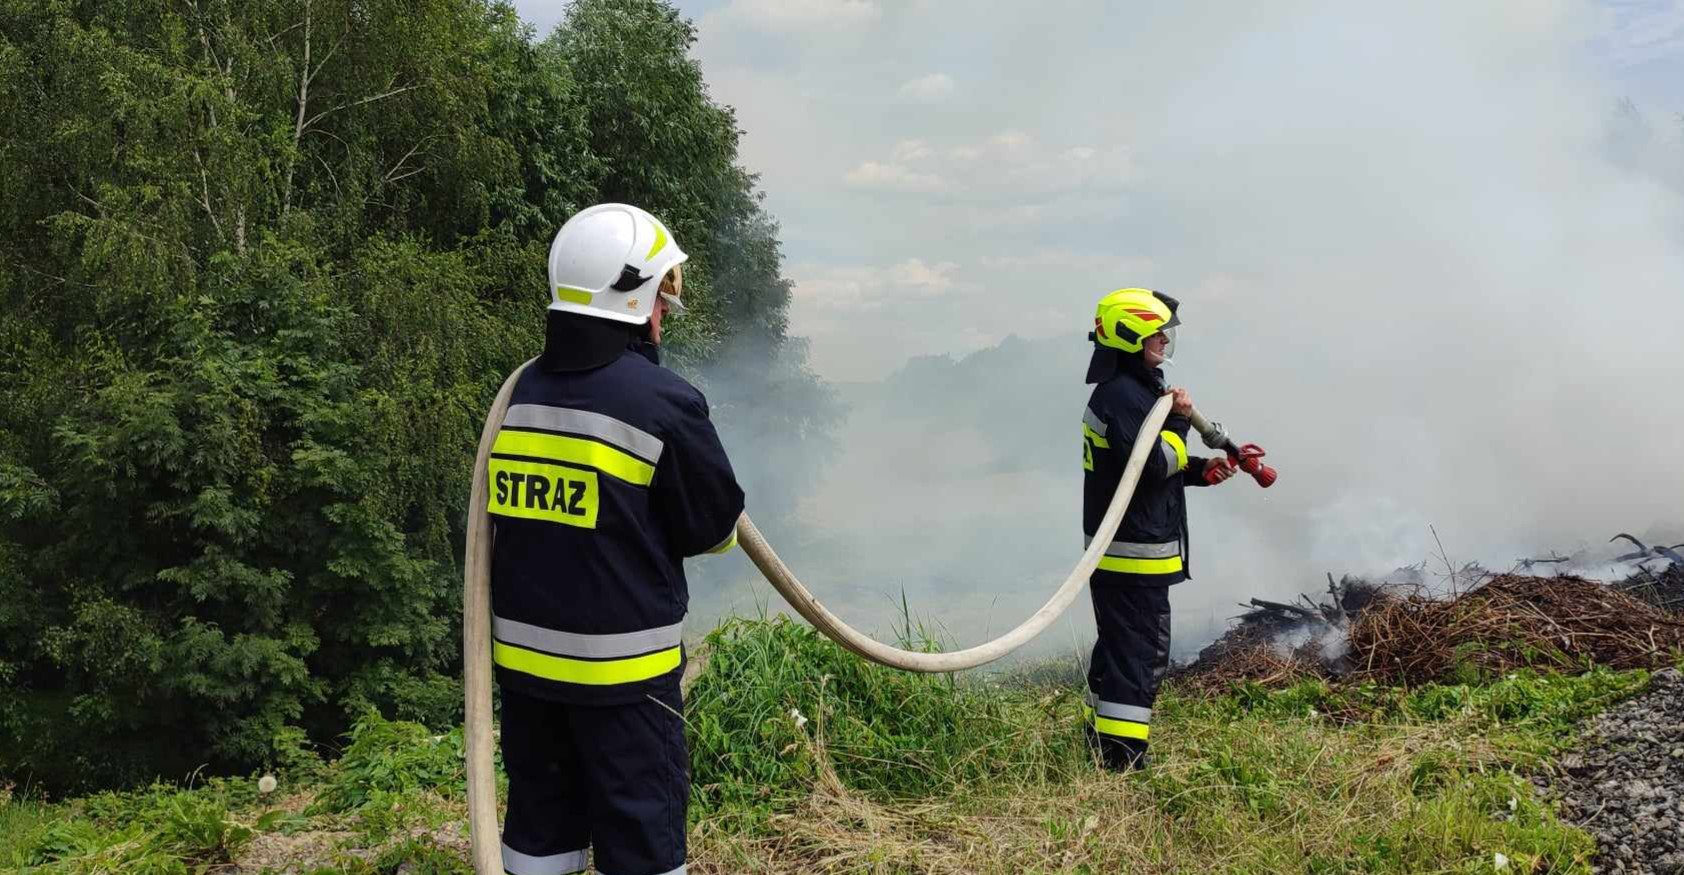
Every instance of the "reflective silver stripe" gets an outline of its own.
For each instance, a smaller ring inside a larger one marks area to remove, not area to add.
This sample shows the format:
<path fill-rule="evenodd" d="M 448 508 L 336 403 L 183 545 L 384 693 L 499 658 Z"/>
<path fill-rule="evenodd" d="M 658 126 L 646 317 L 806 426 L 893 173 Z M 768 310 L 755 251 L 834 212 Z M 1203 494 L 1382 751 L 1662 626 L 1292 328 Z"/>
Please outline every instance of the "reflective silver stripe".
<path fill-rule="evenodd" d="M 677 868 L 663 873 L 659 873 L 659 875 L 686 875 L 686 865 L 682 865 Z M 611 875 L 599 867 L 597 871 L 599 875 Z"/>
<path fill-rule="evenodd" d="M 1166 463 L 1166 479 L 1180 472 L 1180 462 L 1175 447 L 1166 440 L 1160 438 L 1159 446 Z"/>
<path fill-rule="evenodd" d="M 1151 717 L 1151 709 L 1142 707 L 1108 702 L 1095 699 L 1093 706 L 1098 715 L 1110 719 L 1125 720 L 1149 725 Z"/>
<path fill-rule="evenodd" d="M 626 633 L 604 634 L 586 634 L 557 631 L 493 616 L 493 637 L 506 643 L 559 655 L 588 658 L 617 658 L 633 656 L 679 645 L 682 640 L 682 622 L 659 628 Z"/>
<path fill-rule="evenodd" d="M 1134 543 L 1122 541 L 1113 541 L 1107 549 L 1105 555 L 1114 557 L 1125 558 L 1157 559 L 1177 557 L 1181 554 L 1179 541 L 1157 544 Z M 1092 536 L 1084 536 L 1084 549 L 1091 545 Z"/>
<path fill-rule="evenodd" d="M 1157 544 L 1148 544 L 1113 541 L 1106 551 L 1106 555 L 1123 558 L 1162 559 L 1180 556 L 1180 541 Z"/>
<path fill-rule="evenodd" d="M 1084 424 L 1086 425 L 1101 437 L 1105 437 L 1107 432 L 1107 424 L 1102 420 L 1090 409 L 1084 409 L 1083 420 Z"/>
<path fill-rule="evenodd" d="M 504 422 L 505 426 L 567 432 L 596 438 L 632 453 L 650 462 L 657 462 L 663 450 L 663 442 L 650 434 L 614 418 L 594 412 L 535 404 L 520 404 L 509 407 Z"/>
<path fill-rule="evenodd" d="M 514 850 L 505 843 L 501 847 L 504 870 L 511 875 L 571 875 L 585 871 L 587 863 L 587 852 L 583 849 L 543 856 L 533 856 Z"/>

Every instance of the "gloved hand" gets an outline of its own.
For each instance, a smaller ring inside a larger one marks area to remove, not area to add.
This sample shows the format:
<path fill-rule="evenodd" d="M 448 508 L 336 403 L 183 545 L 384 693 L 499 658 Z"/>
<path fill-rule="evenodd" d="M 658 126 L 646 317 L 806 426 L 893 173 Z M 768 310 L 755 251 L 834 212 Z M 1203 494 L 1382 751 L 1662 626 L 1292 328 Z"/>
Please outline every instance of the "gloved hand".
<path fill-rule="evenodd" d="M 1207 459 L 1202 474 L 1203 479 L 1207 484 L 1215 485 L 1225 481 L 1233 476 L 1237 469 L 1236 465 L 1227 458 L 1221 457 Z"/>

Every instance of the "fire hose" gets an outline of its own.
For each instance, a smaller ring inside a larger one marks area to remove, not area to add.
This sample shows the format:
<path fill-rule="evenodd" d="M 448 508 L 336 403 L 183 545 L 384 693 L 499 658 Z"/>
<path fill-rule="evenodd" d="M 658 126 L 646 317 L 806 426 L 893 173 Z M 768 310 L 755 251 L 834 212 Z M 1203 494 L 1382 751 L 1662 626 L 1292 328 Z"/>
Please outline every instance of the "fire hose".
<path fill-rule="evenodd" d="M 865 659 L 895 668 L 918 672 L 952 672 L 976 667 L 1000 659 L 1039 635 L 1069 607 L 1098 565 L 1119 526 L 1173 402 L 1166 394 L 1151 408 L 1139 432 L 1117 488 L 1091 542 L 1068 577 L 1040 609 L 1015 628 L 990 641 L 954 652 L 914 652 L 886 645 L 852 628 L 818 601 L 781 560 L 745 512 L 736 526 L 739 544 L 767 580 L 805 620 L 841 646 Z M 503 421 L 515 383 L 529 361 L 505 379 L 485 420 L 474 468 L 464 562 L 464 649 L 465 723 L 469 820 L 475 867 L 479 875 L 498 875 L 503 871 L 499 847 L 493 760 L 490 571 L 491 522 L 487 508 L 489 455 Z M 1223 428 L 1194 411 L 1189 419 L 1209 447 L 1223 451 L 1264 488 L 1274 483 L 1275 471 L 1261 464 L 1262 449 L 1233 443 Z"/>

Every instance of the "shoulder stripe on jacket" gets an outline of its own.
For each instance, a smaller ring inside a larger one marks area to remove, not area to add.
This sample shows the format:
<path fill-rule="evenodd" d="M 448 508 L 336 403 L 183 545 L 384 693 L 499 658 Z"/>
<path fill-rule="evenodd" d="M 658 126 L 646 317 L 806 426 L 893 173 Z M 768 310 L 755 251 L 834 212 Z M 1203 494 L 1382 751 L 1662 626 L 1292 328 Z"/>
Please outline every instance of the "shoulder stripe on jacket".
<path fill-rule="evenodd" d="M 537 404 L 518 404 L 510 407 L 503 423 L 504 427 L 535 429 L 563 432 L 595 438 L 638 456 L 651 463 L 657 463 L 663 450 L 663 442 L 649 433 L 617 419 L 595 412 Z"/>

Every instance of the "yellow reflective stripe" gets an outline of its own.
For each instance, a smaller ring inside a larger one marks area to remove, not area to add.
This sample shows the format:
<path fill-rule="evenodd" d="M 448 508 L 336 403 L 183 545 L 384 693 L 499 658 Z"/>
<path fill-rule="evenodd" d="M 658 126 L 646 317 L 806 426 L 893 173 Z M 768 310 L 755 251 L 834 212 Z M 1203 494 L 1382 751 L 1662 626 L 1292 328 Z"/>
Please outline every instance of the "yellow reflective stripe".
<path fill-rule="evenodd" d="M 1084 437 L 1096 447 L 1105 448 L 1109 448 L 1110 446 L 1108 439 L 1100 435 L 1084 422 L 1083 427 Z"/>
<path fill-rule="evenodd" d="M 733 528 L 731 535 L 724 541 L 717 546 L 707 551 L 709 554 L 722 554 L 727 552 L 734 548 L 738 542 L 738 537 L 736 532 Z"/>
<path fill-rule="evenodd" d="M 635 657 L 595 661 L 556 656 L 493 641 L 494 663 L 506 668 L 553 681 L 598 686 L 631 683 L 657 677 L 678 668 L 682 661 L 682 649 L 678 646 Z"/>
<path fill-rule="evenodd" d="M 1179 435 L 1167 430 L 1161 432 L 1161 438 L 1174 449 L 1178 463 L 1175 471 L 1185 470 L 1188 464 L 1188 453 L 1184 442 Z"/>
<path fill-rule="evenodd" d="M 1182 571 L 1184 567 L 1181 556 L 1158 559 L 1148 559 L 1107 556 L 1100 558 L 1098 570 L 1135 574 L 1168 574 Z"/>
<path fill-rule="evenodd" d="M 633 484 L 648 485 L 654 476 L 655 467 L 648 463 L 613 447 L 592 440 L 567 436 L 509 430 L 503 430 L 498 434 L 492 451 L 499 454 L 527 456 L 564 462 L 591 467 Z"/>
<path fill-rule="evenodd" d="M 657 221 L 654 225 L 656 236 L 655 240 L 646 256 L 645 261 L 653 259 L 656 254 L 664 248 L 668 241 L 668 237 L 663 227 Z"/>
<path fill-rule="evenodd" d="M 556 297 L 560 301 L 584 305 L 592 304 L 593 295 L 591 291 L 558 285 L 555 291 Z"/>
<path fill-rule="evenodd" d="M 1083 705 L 1085 720 L 1099 733 L 1105 735 L 1142 740 L 1149 740 L 1149 725 L 1146 724 L 1097 716 L 1092 706 Z"/>

